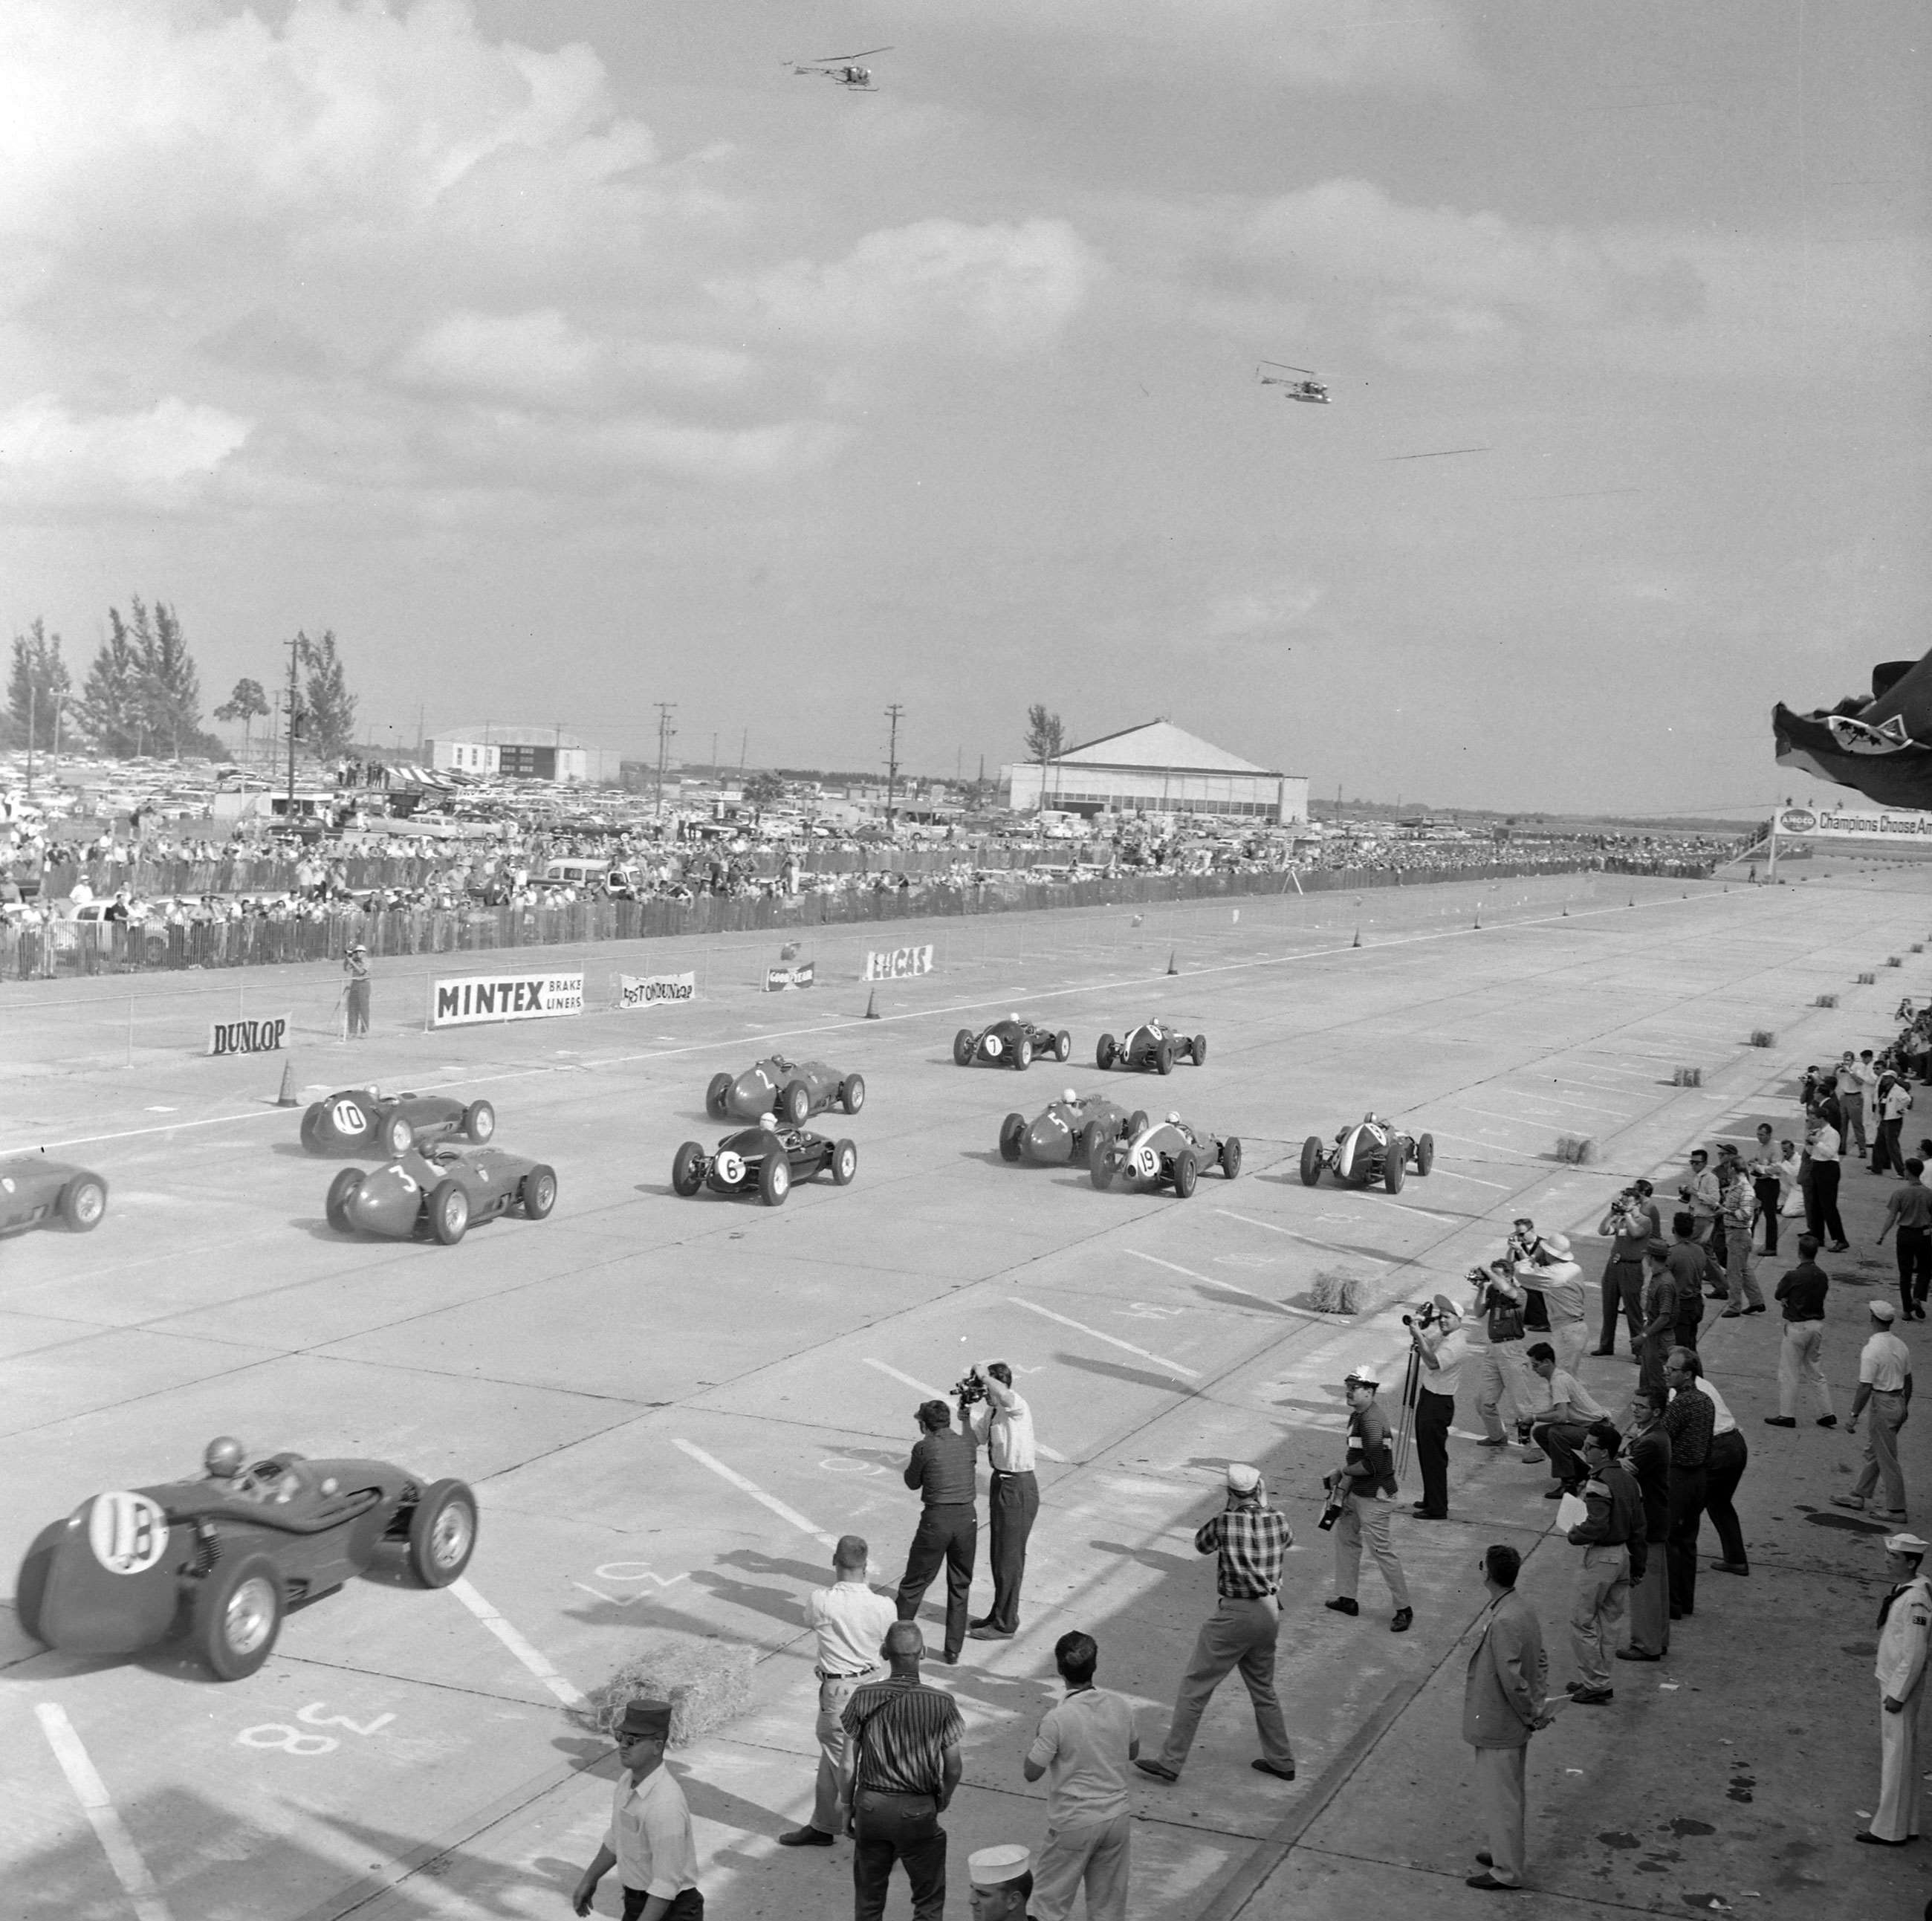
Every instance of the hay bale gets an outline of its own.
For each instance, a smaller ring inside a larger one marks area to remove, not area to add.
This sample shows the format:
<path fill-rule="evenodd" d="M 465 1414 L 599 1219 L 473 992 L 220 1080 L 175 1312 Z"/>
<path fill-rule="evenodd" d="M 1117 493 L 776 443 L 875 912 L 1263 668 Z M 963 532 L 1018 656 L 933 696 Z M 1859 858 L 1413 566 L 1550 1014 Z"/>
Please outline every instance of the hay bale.
<path fill-rule="evenodd" d="M 1886 965 L 1888 968 L 1897 968 L 1902 967 L 1902 957 L 1896 955 L 1888 957 Z"/>
<path fill-rule="evenodd" d="M 1856 984 L 1864 985 L 1876 985 L 1876 972 L 1866 971 L 1859 973 Z"/>
<path fill-rule="evenodd" d="M 1839 998 L 1837 994 L 1821 992 L 1816 998 L 1815 1006 L 1822 1008 L 1836 1008 L 1839 1004 Z"/>
<path fill-rule="evenodd" d="M 1924 943 L 1914 943 L 1910 945 L 1910 952 L 1914 954 L 1922 954 L 1925 950 Z"/>
<path fill-rule="evenodd" d="M 669 1745 L 687 1746 L 722 1727 L 751 1706 L 754 1651 L 748 1644 L 661 1631 L 653 1634 L 600 1685 L 590 1692 L 583 1708 L 572 1710 L 573 1719 L 593 1731 L 608 1736 L 632 1698 L 668 1700 L 674 1707 Z"/>
<path fill-rule="evenodd" d="M 1360 1276 L 1337 1270 L 1322 1270 L 1316 1274 L 1310 1292 L 1310 1304 L 1315 1312 L 1354 1316 L 1363 1311 L 1366 1285 Z"/>
<path fill-rule="evenodd" d="M 1749 1044 L 1754 1047 L 1769 1048 L 1775 1046 L 1777 1038 L 1775 1031 L 1759 1028 L 1752 1030 Z"/>
<path fill-rule="evenodd" d="M 1702 1084 L 1702 1071 L 1700 1067 L 1679 1066 L 1675 1071 L 1673 1085 L 1681 1087 L 1701 1087 Z"/>

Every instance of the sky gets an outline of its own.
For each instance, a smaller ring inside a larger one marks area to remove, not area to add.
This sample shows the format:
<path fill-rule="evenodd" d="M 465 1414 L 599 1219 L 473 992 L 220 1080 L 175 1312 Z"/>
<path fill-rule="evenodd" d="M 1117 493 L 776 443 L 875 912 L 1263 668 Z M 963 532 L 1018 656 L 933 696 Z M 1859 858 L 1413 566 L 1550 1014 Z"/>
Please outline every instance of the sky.
<path fill-rule="evenodd" d="M 1770 705 L 1822 706 L 1932 644 L 1926 21 L 1905 0 L 428 0 L 413 5 L 9 0 L 0 18 L 0 623 L 59 630 L 77 674 L 132 595 L 176 606 L 214 707 L 242 674 L 271 683 L 294 631 L 336 632 L 368 738 L 386 746 L 482 723 L 543 724 L 654 759 L 658 702 L 674 703 L 673 758 L 858 769 L 884 764 L 890 703 L 913 772 L 968 774 L 1020 758 L 1028 707 L 1043 701 L 1079 741 L 1160 716 L 1324 792 L 1521 809 L 1755 812 L 1798 782 L 1772 761 Z M 1256 379 L 1264 359 L 1316 371 L 1332 402 L 1297 405 Z M 880 47 L 866 94 L 788 65 Z"/>

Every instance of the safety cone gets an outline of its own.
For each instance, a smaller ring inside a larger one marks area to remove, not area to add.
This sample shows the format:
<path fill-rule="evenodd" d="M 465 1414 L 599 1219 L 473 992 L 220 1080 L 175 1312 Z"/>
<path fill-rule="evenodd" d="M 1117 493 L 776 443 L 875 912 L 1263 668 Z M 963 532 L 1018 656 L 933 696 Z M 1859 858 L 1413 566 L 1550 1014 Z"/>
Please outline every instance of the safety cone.
<path fill-rule="evenodd" d="M 1177 962 L 1178 950 L 1171 949 L 1169 965 L 1166 971 L 1167 974 L 1170 976 L 1178 975 L 1178 971 Z"/>
<path fill-rule="evenodd" d="M 1362 944 L 1359 926 L 1355 930 L 1352 944 L 1352 947 L 1359 949 Z"/>
<path fill-rule="evenodd" d="M 292 1108 L 300 1104 L 296 1097 L 292 1058 L 285 1059 L 279 1092 L 274 1103 L 278 1108 Z"/>
<path fill-rule="evenodd" d="M 1562 917 L 1568 917 L 1567 904 L 1562 908 Z"/>
<path fill-rule="evenodd" d="M 876 990 L 873 989 L 868 995 L 868 1005 L 862 1018 L 868 1020 L 876 1020 L 880 1018 L 876 1010 Z"/>
<path fill-rule="evenodd" d="M 1474 930 L 1480 931 L 1481 924 L 1479 905 L 1476 911 L 1474 923 Z"/>

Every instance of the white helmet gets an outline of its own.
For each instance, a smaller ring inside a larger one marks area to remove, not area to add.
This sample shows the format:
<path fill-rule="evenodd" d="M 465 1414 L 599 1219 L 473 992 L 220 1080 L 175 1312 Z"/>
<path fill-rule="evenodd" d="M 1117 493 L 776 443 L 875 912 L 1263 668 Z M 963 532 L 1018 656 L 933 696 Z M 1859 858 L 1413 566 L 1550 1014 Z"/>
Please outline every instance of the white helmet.
<path fill-rule="evenodd" d="M 1181 1117 L 1178 1111 L 1170 1111 L 1166 1118 L 1168 1124 L 1178 1125 L 1180 1124 Z"/>
<path fill-rule="evenodd" d="M 1064 1103 L 1071 1106 L 1078 1104 L 1078 1097 L 1076 1089 L 1069 1088 L 1063 1090 L 1060 1097 Z"/>

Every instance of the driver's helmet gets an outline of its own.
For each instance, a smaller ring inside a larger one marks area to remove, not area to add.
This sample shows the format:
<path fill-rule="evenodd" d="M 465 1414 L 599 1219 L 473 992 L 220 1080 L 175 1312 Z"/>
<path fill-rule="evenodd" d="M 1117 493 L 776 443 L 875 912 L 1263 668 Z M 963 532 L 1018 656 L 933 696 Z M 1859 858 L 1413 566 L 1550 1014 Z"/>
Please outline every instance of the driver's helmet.
<path fill-rule="evenodd" d="M 1021 1017 L 1016 1012 L 1010 1012 L 1006 1018 L 1009 1022 L 1016 1025 L 1020 1025 Z"/>
<path fill-rule="evenodd" d="M 1369 1110 L 1364 1117 L 1364 1124 L 1373 1127 L 1382 1124 L 1378 1117 L 1373 1110 Z"/>
<path fill-rule="evenodd" d="M 242 1474 L 246 1465 L 246 1452 L 243 1442 L 235 1436 L 224 1435 L 212 1439 L 205 1451 L 203 1464 L 207 1478 L 224 1481 L 234 1479 Z"/>
<path fill-rule="evenodd" d="M 1179 1126 L 1181 1121 L 1181 1117 L 1178 1111 L 1171 1111 L 1165 1116 L 1167 1124 Z"/>
<path fill-rule="evenodd" d="M 776 1130 L 778 1124 L 776 1114 L 770 1109 L 760 1113 L 758 1124 L 760 1127 Z"/>
<path fill-rule="evenodd" d="M 1060 1097 L 1063 1103 L 1070 1106 L 1078 1106 L 1078 1098 L 1076 1090 L 1069 1088 L 1063 1089 Z"/>

